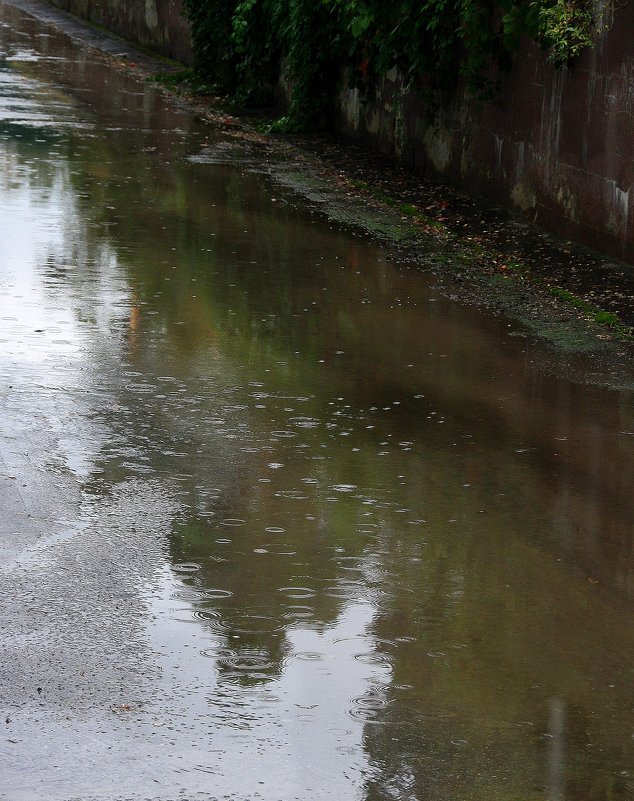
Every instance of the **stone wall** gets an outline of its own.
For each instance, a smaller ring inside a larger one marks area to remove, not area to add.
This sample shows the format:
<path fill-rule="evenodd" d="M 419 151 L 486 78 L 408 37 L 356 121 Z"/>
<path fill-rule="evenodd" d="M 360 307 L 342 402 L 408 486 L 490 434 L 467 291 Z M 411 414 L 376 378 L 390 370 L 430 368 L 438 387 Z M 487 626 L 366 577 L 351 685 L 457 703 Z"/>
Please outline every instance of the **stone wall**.
<path fill-rule="evenodd" d="M 547 229 L 634 262 L 634 37 L 634 3 L 619 3 L 608 31 L 599 36 L 593 49 L 588 49 L 572 67 L 555 70 L 538 48 L 526 42 L 511 72 L 504 80 L 501 95 L 496 103 L 478 103 L 459 90 L 445 109 L 431 115 L 416 92 L 405 92 L 395 71 L 384 79 L 375 100 L 367 103 L 356 89 L 341 92 L 335 124 L 339 131 L 414 167 L 506 206 L 512 206 Z"/>
<path fill-rule="evenodd" d="M 48 0 L 51 4 L 63 9 L 81 18 L 102 26 L 124 38 L 186 64 L 191 64 L 192 60 L 191 39 L 188 25 L 182 15 L 182 0 Z"/>

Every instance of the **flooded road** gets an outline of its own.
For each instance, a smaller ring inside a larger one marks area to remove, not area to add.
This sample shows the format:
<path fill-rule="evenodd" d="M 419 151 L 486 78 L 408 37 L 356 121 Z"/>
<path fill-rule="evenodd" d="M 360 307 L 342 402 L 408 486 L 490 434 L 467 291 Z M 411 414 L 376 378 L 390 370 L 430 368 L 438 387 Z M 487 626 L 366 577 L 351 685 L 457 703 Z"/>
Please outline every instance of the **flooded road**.
<path fill-rule="evenodd" d="M 492 801 L 614 801 L 634 798 L 634 541 L 633 520 L 634 396 L 630 393 L 583 385 L 553 374 L 547 349 L 526 339 L 516 325 L 448 300 L 428 275 L 393 264 L 389 254 L 327 221 L 270 178 L 245 144 L 218 133 L 44 24 L 0 1 L 0 496 L 3 512 L 0 527 L 0 798 L 14 801 L 85 799 L 187 799 Z"/>

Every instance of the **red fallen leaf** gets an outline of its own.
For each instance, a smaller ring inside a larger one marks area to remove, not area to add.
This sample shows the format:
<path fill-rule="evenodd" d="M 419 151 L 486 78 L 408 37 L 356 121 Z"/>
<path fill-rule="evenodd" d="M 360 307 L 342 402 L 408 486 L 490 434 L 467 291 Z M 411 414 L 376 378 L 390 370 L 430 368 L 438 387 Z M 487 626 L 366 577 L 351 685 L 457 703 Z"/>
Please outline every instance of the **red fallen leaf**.
<path fill-rule="evenodd" d="M 116 713 L 127 712 L 134 711 L 135 707 L 132 705 L 125 703 L 118 705 L 111 706 L 111 710 Z"/>

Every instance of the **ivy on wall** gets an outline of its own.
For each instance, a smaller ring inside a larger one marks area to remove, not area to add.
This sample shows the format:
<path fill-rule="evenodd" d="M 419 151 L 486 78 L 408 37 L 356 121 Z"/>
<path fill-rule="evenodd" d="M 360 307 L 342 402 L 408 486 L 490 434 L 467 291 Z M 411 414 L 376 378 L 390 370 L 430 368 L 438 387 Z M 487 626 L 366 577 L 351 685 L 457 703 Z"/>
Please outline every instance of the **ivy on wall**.
<path fill-rule="evenodd" d="M 192 28 L 197 72 L 202 79 L 243 103 L 253 105 L 270 104 L 277 95 L 280 78 L 290 88 L 290 109 L 280 126 L 297 130 L 323 124 L 338 80 L 347 72 L 349 81 L 370 92 L 374 79 L 397 67 L 408 84 L 438 99 L 462 78 L 472 93 L 485 97 L 493 95 L 501 73 L 509 68 L 522 36 L 529 36 L 541 45 L 556 65 L 566 64 L 592 43 L 593 36 L 605 26 L 610 0 L 498 0 L 497 4 L 481 0 L 402 0 L 387 3 L 383 0 L 185 0 L 185 11 Z"/>

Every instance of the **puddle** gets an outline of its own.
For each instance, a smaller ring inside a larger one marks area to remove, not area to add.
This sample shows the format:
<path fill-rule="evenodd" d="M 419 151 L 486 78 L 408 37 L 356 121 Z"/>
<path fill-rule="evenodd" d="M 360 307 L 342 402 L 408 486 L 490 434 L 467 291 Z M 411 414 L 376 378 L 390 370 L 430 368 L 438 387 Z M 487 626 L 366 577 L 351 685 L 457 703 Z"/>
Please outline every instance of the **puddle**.
<path fill-rule="evenodd" d="M 634 796 L 631 659 L 634 396 L 581 384 L 553 373 L 549 348 L 510 334 L 517 326 L 445 298 L 431 276 L 390 261 L 392 255 L 304 207 L 213 130 L 41 24 L 1 3 L 0 52 L 7 54 L 0 75 L 0 309 L 4 539 L 27 554 L 3 569 L 6 622 L 0 632 L 5 659 L 0 681 L 10 720 L 0 752 L 9 765 L 0 798 L 57 801 L 77 796 L 129 797 L 207 798 L 211 774 L 215 795 L 257 799 L 542 799 L 620 801 Z"/>

